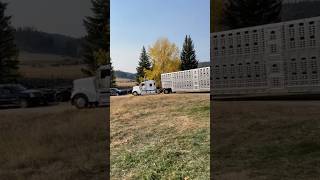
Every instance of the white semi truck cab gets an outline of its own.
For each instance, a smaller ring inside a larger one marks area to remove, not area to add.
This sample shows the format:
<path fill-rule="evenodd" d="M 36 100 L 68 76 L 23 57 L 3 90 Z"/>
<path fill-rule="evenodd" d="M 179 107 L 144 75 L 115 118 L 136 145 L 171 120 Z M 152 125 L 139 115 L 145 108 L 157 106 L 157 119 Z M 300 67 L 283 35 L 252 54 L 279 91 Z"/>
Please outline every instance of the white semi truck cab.
<path fill-rule="evenodd" d="M 104 65 L 106 66 L 101 66 L 97 71 L 96 76 L 87 78 L 79 79 L 73 81 L 73 88 L 71 98 L 71 103 L 79 109 L 88 107 L 89 105 L 100 106 L 109 106 L 110 104 L 110 84 L 111 86 L 110 79 L 111 81 L 110 74 L 111 76 L 110 69 L 110 65 Z"/>
<path fill-rule="evenodd" d="M 156 84 L 154 80 L 148 80 L 143 82 L 142 82 L 138 85 L 140 86 L 134 86 L 132 92 L 133 95 L 136 96 L 141 95 L 156 94 L 157 92 Z"/>

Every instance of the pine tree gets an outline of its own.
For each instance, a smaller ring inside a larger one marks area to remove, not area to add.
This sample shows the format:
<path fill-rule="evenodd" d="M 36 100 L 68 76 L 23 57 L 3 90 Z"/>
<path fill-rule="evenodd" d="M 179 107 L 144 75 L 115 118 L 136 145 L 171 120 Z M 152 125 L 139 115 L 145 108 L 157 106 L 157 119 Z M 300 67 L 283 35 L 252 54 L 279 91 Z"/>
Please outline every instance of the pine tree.
<path fill-rule="evenodd" d="M 232 29 L 261 25 L 265 24 L 279 22 L 281 19 L 282 0 L 228 0 L 224 7 L 224 13 L 223 17 L 222 24 Z"/>
<path fill-rule="evenodd" d="M 7 4 L 5 3 L 0 2 L 0 82 L 8 82 L 13 81 L 17 79 L 19 75 L 18 72 L 18 50 L 14 42 L 14 34 L 15 30 L 14 29 L 11 25 L 11 16 L 7 16 L 5 15 L 5 11 L 7 7 Z"/>
<path fill-rule="evenodd" d="M 149 59 L 149 57 L 144 46 L 143 46 L 141 54 L 139 60 L 140 60 L 139 62 L 139 66 L 136 68 L 137 72 L 136 80 L 140 83 L 145 77 L 145 70 L 150 70 L 151 68 L 151 63 Z"/>
<path fill-rule="evenodd" d="M 194 69 L 198 67 L 198 61 L 196 59 L 196 55 L 194 47 L 193 42 L 190 36 L 186 36 L 185 39 L 183 46 L 183 48 L 180 56 L 181 60 L 181 70 L 185 70 Z"/>
<path fill-rule="evenodd" d="M 84 62 L 87 66 L 87 68 L 82 69 L 83 73 L 89 76 L 95 75 L 97 68 L 102 64 L 98 62 L 95 56 L 95 52 L 96 53 L 103 50 L 108 54 L 107 62 L 104 64 L 111 64 L 110 51 L 110 24 L 109 26 L 110 20 L 110 0 L 91 0 L 93 6 L 92 9 L 94 15 L 91 17 L 87 17 L 84 21 L 84 25 L 86 29 L 87 33 L 83 47 L 83 52 Z M 114 77 L 114 70 L 111 71 L 111 76 Z M 113 82 L 111 86 L 115 86 L 115 82 Z"/>

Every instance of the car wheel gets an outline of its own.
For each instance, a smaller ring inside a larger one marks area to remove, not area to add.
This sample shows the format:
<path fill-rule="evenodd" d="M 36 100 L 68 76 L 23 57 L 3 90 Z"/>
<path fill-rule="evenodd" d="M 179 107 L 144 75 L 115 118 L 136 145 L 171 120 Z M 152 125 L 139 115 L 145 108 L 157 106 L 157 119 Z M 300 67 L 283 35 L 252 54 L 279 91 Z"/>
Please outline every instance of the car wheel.
<path fill-rule="evenodd" d="M 78 109 L 82 109 L 87 107 L 88 105 L 88 101 L 86 97 L 84 96 L 76 96 L 74 99 L 74 104 Z"/>
<path fill-rule="evenodd" d="M 21 99 L 19 104 L 20 104 L 21 109 L 22 108 L 25 108 L 29 107 L 29 102 L 25 99 Z"/>
<path fill-rule="evenodd" d="M 169 90 L 167 89 L 165 89 L 164 92 L 164 94 L 169 94 Z"/>
<path fill-rule="evenodd" d="M 133 94 L 134 96 L 138 96 L 138 93 L 137 92 L 133 92 Z"/>

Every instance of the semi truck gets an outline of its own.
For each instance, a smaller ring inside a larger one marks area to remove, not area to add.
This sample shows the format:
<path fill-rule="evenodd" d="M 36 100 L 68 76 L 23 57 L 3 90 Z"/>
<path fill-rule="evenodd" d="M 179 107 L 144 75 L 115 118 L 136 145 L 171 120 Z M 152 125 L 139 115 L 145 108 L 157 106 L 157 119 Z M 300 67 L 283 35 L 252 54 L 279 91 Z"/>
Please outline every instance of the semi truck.
<path fill-rule="evenodd" d="M 73 81 L 73 87 L 71 97 L 71 104 L 75 106 L 80 109 L 85 108 L 89 106 L 109 106 L 110 104 L 110 74 L 110 65 L 105 65 L 100 67 L 99 67 L 95 76 L 86 78 L 78 79 Z"/>
<path fill-rule="evenodd" d="M 142 82 L 137 86 L 134 86 L 132 90 L 132 94 L 135 96 L 142 95 L 148 95 L 157 94 L 158 90 L 156 86 L 156 84 L 154 80 L 146 80 Z"/>
<path fill-rule="evenodd" d="M 162 92 L 165 94 L 180 92 L 210 92 L 210 67 L 202 67 L 204 68 L 199 68 L 188 70 L 161 74 L 161 88 L 157 88 L 154 80 L 148 80 L 141 83 L 137 86 L 133 87 L 132 94 L 136 96 L 139 95 L 154 94 L 158 94 Z"/>

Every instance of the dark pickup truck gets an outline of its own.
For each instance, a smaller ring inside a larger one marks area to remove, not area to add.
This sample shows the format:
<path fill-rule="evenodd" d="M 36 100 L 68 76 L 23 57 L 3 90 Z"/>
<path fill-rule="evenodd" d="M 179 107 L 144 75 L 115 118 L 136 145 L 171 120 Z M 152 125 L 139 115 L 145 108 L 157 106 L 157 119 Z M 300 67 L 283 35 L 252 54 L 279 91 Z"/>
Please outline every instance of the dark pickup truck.
<path fill-rule="evenodd" d="M 56 92 L 47 90 L 48 91 L 44 91 L 33 89 L 28 89 L 25 87 L 19 84 L 0 84 L 0 106 L 18 106 L 23 108 L 36 105 L 46 105 L 51 102 L 55 101 L 55 93 Z"/>
<path fill-rule="evenodd" d="M 110 88 L 111 94 L 109 95 L 113 96 L 117 96 L 126 95 L 130 93 L 130 90 L 128 90 L 124 89 L 126 90 L 122 89 L 122 90 L 115 88 Z"/>

